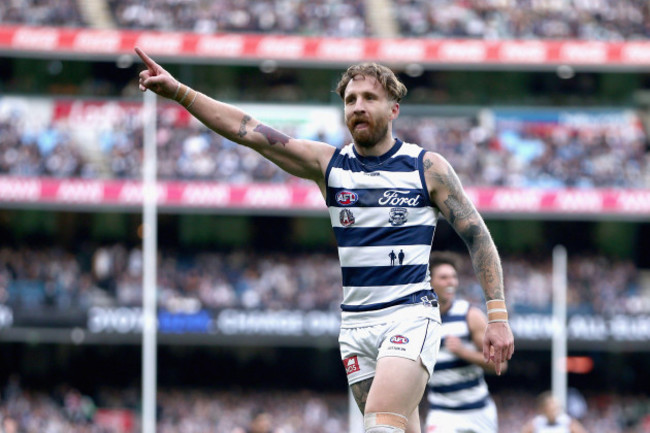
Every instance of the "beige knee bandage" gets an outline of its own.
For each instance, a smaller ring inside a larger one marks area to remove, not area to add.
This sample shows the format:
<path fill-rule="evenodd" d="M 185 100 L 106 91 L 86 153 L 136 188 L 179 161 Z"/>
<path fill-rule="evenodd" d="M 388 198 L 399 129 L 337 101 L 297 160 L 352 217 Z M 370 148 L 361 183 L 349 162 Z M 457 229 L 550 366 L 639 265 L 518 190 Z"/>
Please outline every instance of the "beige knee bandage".
<path fill-rule="evenodd" d="M 364 429 L 366 433 L 403 433 L 405 432 L 408 420 L 405 416 L 396 413 L 384 412 L 378 412 L 376 413 L 369 413 L 364 415 Z"/>

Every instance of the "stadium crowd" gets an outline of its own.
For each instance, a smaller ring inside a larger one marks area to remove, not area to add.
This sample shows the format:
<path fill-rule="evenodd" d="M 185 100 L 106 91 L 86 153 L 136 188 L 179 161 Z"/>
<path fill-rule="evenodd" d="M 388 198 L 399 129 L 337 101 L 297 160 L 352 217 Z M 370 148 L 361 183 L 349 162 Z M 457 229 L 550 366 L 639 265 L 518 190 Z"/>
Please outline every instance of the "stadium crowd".
<path fill-rule="evenodd" d="M 464 185 L 519 187 L 650 188 L 650 149 L 644 129 L 634 122 L 600 126 L 543 125 L 522 121 L 515 125 L 498 121 L 492 126 L 480 124 L 475 117 L 401 116 L 394 126 L 394 135 L 408 142 L 420 143 L 425 149 L 438 152 L 445 156 L 455 168 Z M 29 127 L 14 115 L 0 116 L 0 175 L 135 179 L 141 178 L 143 139 L 141 126 L 138 121 L 125 118 L 109 128 L 102 129 L 95 142 L 83 141 L 75 136 L 75 126 L 64 122 L 55 122 L 39 128 Z M 256 153 L 213 133 L 201 125 L 178 126 L 162 115 L 157 131 L 158 151 L 158 179 L 163 180 L 200 180 L 233 183 L 274 182 L 286 183 L 302 181 L 286 173 Z M 349 141 L 347 132 L 326 137 L 318 134 L 306 138 L 325 140 L 338 148 Z M 287 130 L 292 136 L 296 131 Z"/>
<path fill-rule="evenodd" d="M 160 389 L 157 396 L 158 416 L 156 431 L 163 433 L 203 433 L 207 432 L 232 433 L 327 433 L 348 431 L 347 394 L 317 393 L 313 391 L 213 391 L 193 389 Z M 0 422 L 15 425 L 15 431 L 5 429 L 3 433 L 133 433 L 139 424 L 139 394 L 133 389 L 100 389 L 95 396 L 85 395 L 73 387 L 61 386 L 51 392 L 8 388 L 0 400 Z M 589 393 L 586 398 L 579 394 L 575 403 L 569 405 L 570 413 L 578 418 L 588 431 L 606 431 L 610 433 L 646 433 L 650 431 L 650 399 L 646 396 L 603 393 Z M 519 390 L 512 390 L 493 394 L 499 411 L 499 431 L 503 433 L 518 433 L 522 425 L 536 413 L 534 394 Z M 127 423 L 105 422 L 96 414 L 102 409 L 127 410 L 132 421 Z M 263 415 L 259 425 L 265 429 L 248 430 L 254 419 Z"/>
<path fill-rule="evenodd" d="M 217 2 L 203 0 L 187 1 L 159 0 L 155 1 L 129 0 L 108 0 L 116 23 L 120 28 L 133 29 L 151 29 L 167 31 L 187 31 L 210 34 L 217 32 L 271 33 L 345 37 L 355 37 L 366 36 L 370 33 L 365 21 L 365 0 L 322 0 L 306 2 L 289 0 L 244 1 L 240 0 L 224 0 Z"/>
<path fill-rule="evenodd" d="M 435 0 L 388 0 L 385 5 L 392 10 L 386 17 L 392 18 L 401 37 L 498 39 L 571 39 L 617 41 L 624 40 L 641 40 L 650 37 L 650 6 L 643 0 L 568 0 L 546 1 L 514 0 Z M 364 0 L 322 0 L 306 2 L 295 0 L 224 0 L 217 2 L 202 0 L 185 1 L 171 0 L 104 0 L 110 9 L 113 20 L 117 28 L 171 31 L 186 31 L 202 33 L 235 32 L 286 34 L 343 37 L 383 36 L 373 25 Z M 51 2 L 27 0 L 4 2 L 0 5 L 0 22 L 15 24 L 73 26 L 90 26 L 82 18 L 74 0 Z"/>
<path fill-rule="evenodd" d="M 650 37 L 650 8 L 646 0 L 597 0 L 593 1 L 573 0 L 544 1 L 524 0 L 471 0 L 467 1 L 455 0 L 393 0 L 393 10 L 399 24 L 400 34 L 407 37 L 460 38 L 473 38 L 490 40 L 501 39 L 570 39 L 619 41 L 633 39 L 642 40 Z"/>
<path fill-rule="evenodd" d="M 77 0 L 59 0 L 55 1 L 33 0 L 10 0 L 0 2 L 0 23 L 5 24 L 15 24 L 39 26 L 46 26 L 81 27 L 85 26 L 78 8 Z"/>
<path fill-rule="evenodd" d="M 278 310 L 289 309 L 338 311 L 341 295 L 341 278 L 338 260 L 334 254 L 315 253 L 295 255 L 288 253 L 266 253 L 237 251 L 228 253 L 205 252 L 192 254 L 171 251 L 160 253 L 158 268 L 159 306 L 174 311 L 180 307 L 195 310 L 202 308 L 232 308 Z M 122 243 L 98 247 L 94 251 L 74 254 L 57 248 L 0 248 L 0 303 L 22 308 L 88 308 L 92 306 L 141 306 L 143 254 L 139 248 L 128 249 Z M 645 314 L 650 313 L 650 302 L 644 297 L 638 270 L 631 261 L 611 259 L 603 256 L 570 256 L 568 278 L 568 309 L 570 313 L 599 314 L 613 315 L 618 313 Z M 519 254 L 510 256 L 504 254 L 504 276 L 508 290 L 509 304 L 514 313 L 550 312 L 552 279 L 551 259 Z M 469 259 L 462 259 L 460 292 L 476 305 L 484 305 L 482 291 L 472 271 Z"/>
<path fill-rule="evenodd" d="M 158 410 L 156 431 L 162 433 L 245 433 L 255 416 L 266 413 L 268 430 L 260 430 L 252 433 L 319 433 L 342 432 L 347 430 L 347 402 L 344 395 L 318 393 L 311 391 L 213 391 L 177 389 L 160 389 L 157 393 L 157 404 Z M 85 395 L 73 387 L 63 385 L 50 392 L 19 389 L 8 389 L 0 400 L 0 430 L 4 433 L 132 433 L 139 430 L 139 418 L 140 396 L 135 389 L 100 389 L 95 396 Z M 105 420 L 97 412 L 102 409 L 107 410 L 127 411 L 127 420 Z M 2 429 L 2 423 L 11 423 L 16 426 L 16 430 Z"/>

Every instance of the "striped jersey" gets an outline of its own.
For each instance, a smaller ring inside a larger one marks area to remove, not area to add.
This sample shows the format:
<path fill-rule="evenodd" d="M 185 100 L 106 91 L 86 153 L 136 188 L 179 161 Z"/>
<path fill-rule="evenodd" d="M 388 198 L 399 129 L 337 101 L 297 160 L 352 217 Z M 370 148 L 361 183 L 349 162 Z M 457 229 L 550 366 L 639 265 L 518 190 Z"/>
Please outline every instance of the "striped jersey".
<path fill-rule="evenodd" d="M 474 348 L 467 320 L 467 316 L 470 306 L 468 301 L 456 299 L 452 304 L 449 310 L 441 316 L 442 322 L 442 333 L 443 337 L 434 371 L 429 381 L 428 392 L 428 401 L 432 410 L 464 410 L 484 408 L 490 399 L 488 388 L 484 378 L 484 372 L 481 366 L 465 361 L 444 348 L 444 336 L 451 335 L 458 337 L 464 345 Z"/>
<path fill-rule="evenodd" d="M 570 433 L 571 422 L 571 418 L 565 413 L 558 415 L 554 423 L 550 423 L 548 419 L 543 415 L 537 415 L 533 420 L 533 428 L 535 433 Z"/>
<path fill-rule="evenodd" d="M 363 307 L 372 306 L 378 309 L 389 306 L 398 299 L 425 290 L 430 290 L 429 259 L 438 213 L 431 203 L 424 178 L 423 163 L 424 149 L 417 145 L 403 142 L 396 138 L 393 148 L 380 157 L 365 157 L 357 153 L 354 144 L 336 150 L 327 168 L 326 177 L 327 186 L 326 201 L 337 243 L 342 272 L 343 290 L 342 311 L 362 311 Z"/>

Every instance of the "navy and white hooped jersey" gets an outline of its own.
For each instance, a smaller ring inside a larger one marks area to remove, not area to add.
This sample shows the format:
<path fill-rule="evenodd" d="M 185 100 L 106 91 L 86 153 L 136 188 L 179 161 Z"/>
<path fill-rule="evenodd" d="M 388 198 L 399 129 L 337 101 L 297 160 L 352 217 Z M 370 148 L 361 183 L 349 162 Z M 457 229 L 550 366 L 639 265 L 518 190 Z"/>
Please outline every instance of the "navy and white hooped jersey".
<path fill-rule="evenodd" d="M 474 348 L 467 319 L 467 314 L 471 305 L 467 301 L 456 299 L 448 310 L 442 317 L 442 333 L 443 337 L 434 371 L 429 381 L 428 388 L 428 401 L 432 410 L 461 410 L 478 409 L 486 406 L 490 398 L 488 388 L 484 378 L 484 372 L 481 367 L 464 360 L 444 348 L 444 336 L 452 335 L 458 337 L 464 345 Z"/>
<path fill-rule="evenodd" d="M 336 150 L 329 164 L 326 175 L 327 187 L 326 202 L 328 206 L 332 225 L 337 242 L 343 281 L 343 302 L 341 306 L 344 312 L 360 311 L 369 305 L 379 310 L 401 298 L 425 290 L 430 290 L 429 259 L 438 214 L 429 197 L 424 178 L 423 163 L 424 149 L 417 145 L 403 142 L 397 138 L 393 147 L 384 155 L 377 157 L 365 157 L 358 154 L 353 144 Z"/>
<path fill-rule="evenodd" d="M 570 416 L 565 413 L 561 413 L 552 424 L 544 415 L 537 415 L 533 420 L 533 431 L 536 433 L 570 433 L 571 429 L 571 420 Z"/>

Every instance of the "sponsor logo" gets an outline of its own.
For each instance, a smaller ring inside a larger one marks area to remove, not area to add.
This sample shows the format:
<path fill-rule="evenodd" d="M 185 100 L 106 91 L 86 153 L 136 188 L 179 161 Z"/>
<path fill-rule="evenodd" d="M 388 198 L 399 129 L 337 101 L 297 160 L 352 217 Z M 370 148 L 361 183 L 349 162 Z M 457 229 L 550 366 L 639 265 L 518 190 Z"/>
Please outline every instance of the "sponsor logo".
<path fill-rule="evenodd" d="M 395 335 L 390 338 L 390 342 L 394 344 L 407 344 L 409 341 L 410 340 L 406 337 L 401 335 Z"/>
<path fill-rule="evenodd" d="M 58 30 L 46 28 L 40 28 L 24 27 L 17 30 L 14 35 L 11 43 L 13 48 L 37 49 L 44 50 L 52 50 L 58 47 L 60 33 Z"/>
<path fill-rule="evenodd" d="M 418 205 L 419 200 L 420 196 L 409 197 L 410 191 L 406 190 L 386 190 L 383 195 L 378 201 L 378 205 L 405 206 L 409 206 L 414 207 Z"/>
<path fill-rule="evenodd" d="M 546 61 L 547 57 L 547 47 L 545 43 L 531 42 L 507 42 L 502 44 L 499 53 L 500 59 L 504 61 L 528 63 L 542 63 Z"/>
<path fill-rule="evenodd" d="M 256 207 L 286 208 L 291 206 L 293 199 L 291 188 L 282 185 L 269 187 L 261 186 L 260 187 L 254 186 L 248 187 L 243 198 L 243 203 Z"/>
<path fill-rule="evenodd" d="M 562 60 L 573 63 L 580 63 L 597 64 L 606 63 L 608 54 L 607 47 L 605 44 L 595 42 L 591 43 L 587 42 L 568 42 L 561 45 L 559 56 L 561 61 Z"/>
<path fill-rule="evenodd" d="M 88 313 L 88 321 L 87 325 L 88 329 L 91 333 L 101 333 L 103 332 L 124 334 L 131 333 L 138 333 L 142 332 L 143 324 L 143 316 L 141 308 L 125 308 L 127 307 L 114 308 L 92 307 Z"/>
<path fill-rule="evenodd" d="M 320 58 L 335 59 L 358 59 L 364 57 L 365 45 L 362 40 L 344 39 L 335 39 L 333 40 L 322 40 L 319 44 L 317 50 L 317 55 Z"/>
<path fill-rule="evenodd" d="M 626 63 L 650 63 L 650 44 L 646 43 L 626 43 L 621 49 L 621 60 Z"/>
<path fill-rule="evenodd" d="M 360 371 L 360 367 L 359 365 L 357 355 L 350 357 L 343 360 L 343 362 L 346 372 L 347 375 Z"/>
<path fill-rule="evenodd" d="M 338 203 L 343 206 L 348 206 L 352 205 L 357 202 L 359 197 L 357 193 L 349 191 L 341 191 L 336 194 L 335 198 Z"/>
<path fill-rule="evenodd" d="M 389 217 L 388 221 L 389 221 L 391 225 L 396 226 L 403 225 L 407 221 L 408 213 L 407 208 L 399 207 L 395 208 L 390 209 Z"/>
<path fill-rule="evenodd" d="M 303 56 L 305 42 L 302 38 L 292 37 L 263 37 L 257 47 L 256 54 L 260 57 L 300 58 Z"/>
<path fill-rule="evenodd" d="M 177 54 L 181 52 L 183 44 L 183 37 L 178 34 L 152 33 L 142 33 L 136 41 L 135 45 L 141 47 L 145 50 L 150 52 L 170 54 Z"/>
<path fill-rule="evenodd" d="M 116 52 L 119 48 L 121 41 L 121 35 L 119 32 L 107 31 L 93 31 L 89 30 L 79 32 L 76 36 L 73 43 L 74 49 L 80 51 Z"/>
<path fill-rule="evenodd" d="M 478 62 L 486 61 L 487 57 L 487 45 L 482 42 L 449 41 L 441 43 L 438 50 L 438 56 L 440 61 Z"/>
<path fill-rule="evenodd" d="M 355 222 L 355 218 L 352 212 L 348 209 L 342 209 L 339 216 L 340 222 L 342 226 L 347 227 L 353 225 Z"/>
<path fill-rule="evenodd" d="M 378 53 L 380 57 L 394 60 L 399 59 L 413 61 L 421 60 L 425 58 L 427 45 L 421 41 L 418 41 L 406 39 L 400 40 L 385 40 L 380 43 L 378 49 Z"/>
<path fill-rule="evenodd" d="M 195 185 L 189 184 L 184 188 L 181 201 L 184 203 L 195 205 L 212 205 L 216 206 L 227 205 L 230 200 L 230 189 L 225 186 L 214 184 L 199 184 Z"/>
<path fill-rule="evenodd" d="M 198 54 L 214 55 L 216 56 L 235 57 L 243 55 L 245 41 L 243 37 L 234 35 L 230 35 L 226 36 L 204 36 L 200 38 L 197 44 L 196 50 Z"/>
<path fill-rule="evenodd" d="M 498 189 L 494 195 L 491 204 L 494 210 L 528 211 L 529 212 L 542 210 L 542 201 L 544 194 L 539 191 L 516 190 L 508 189 Z"/>
<path fill-rule="evenodd" d="M 568 191 L 562 191 L 558 192 L 555 198 L 555 202 L 556 208 L 565 211 L 601 212 L 603 205 L 602 195 L 598 192 L 590 191 L 579 191 L 572 190 Z"/>
<path fill-rule="evenodd" d="M 88 202 L 97 203 L 101 202 L 104 197 L 104 187 L 101 182 L 71 181 L 63 181 L 59 186 L 57 193 L 57 198 L 62 201 L 88 203 Z"/>

